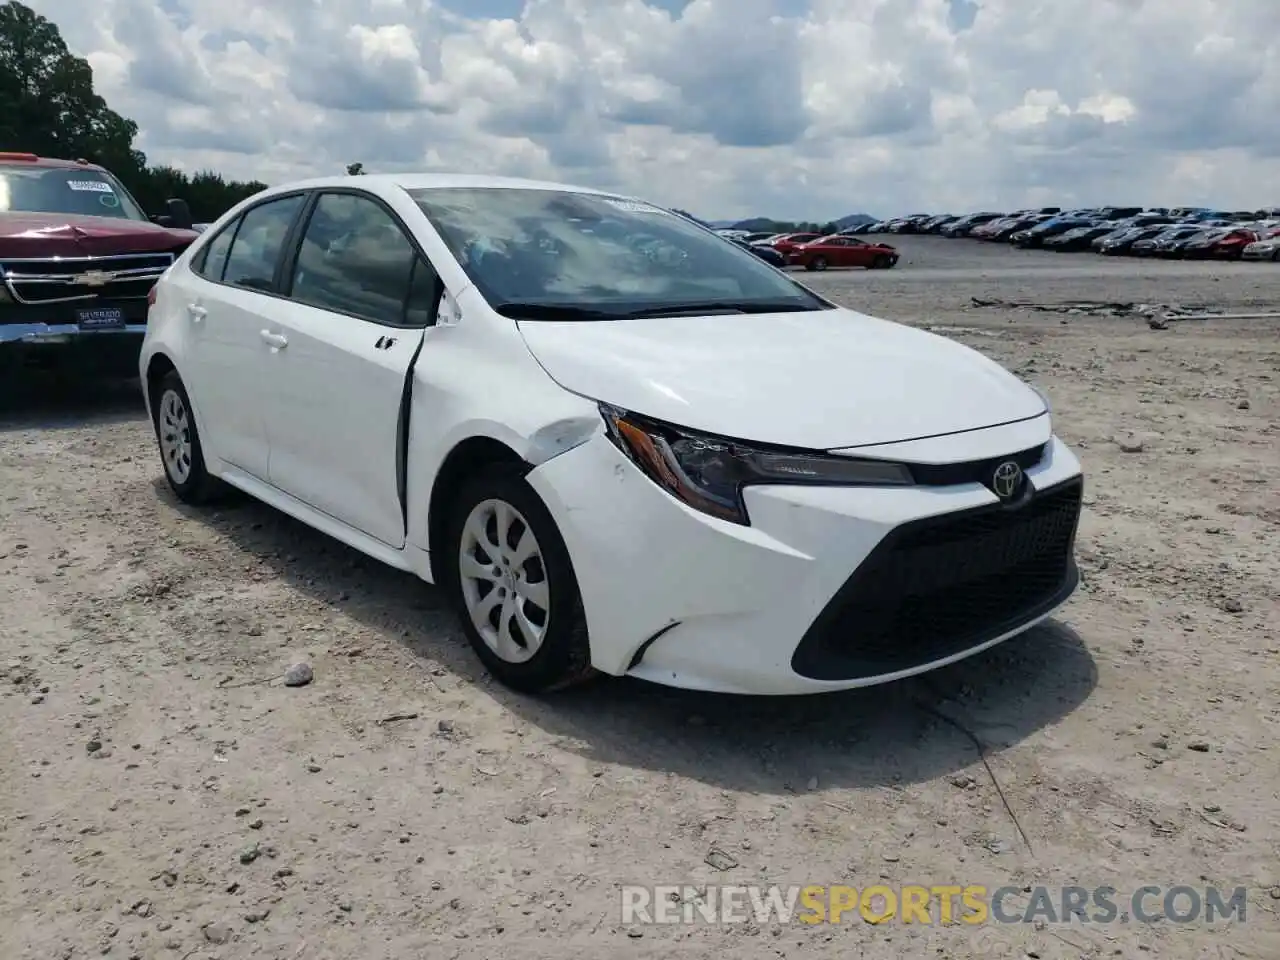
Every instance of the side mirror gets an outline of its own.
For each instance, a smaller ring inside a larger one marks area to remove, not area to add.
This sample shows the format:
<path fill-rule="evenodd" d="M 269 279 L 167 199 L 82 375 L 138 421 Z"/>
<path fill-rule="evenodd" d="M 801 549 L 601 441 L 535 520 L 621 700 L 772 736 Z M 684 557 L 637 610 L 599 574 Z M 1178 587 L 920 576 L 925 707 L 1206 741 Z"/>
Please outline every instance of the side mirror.
<path fill-rule="evenodd" d="M 166 212 L 165 217 L 169 222 L 165 225 L 178 229 L 191 230 L 194 222 L 188 204 L 183 199 L 171 198 L 166 203 Z"/>

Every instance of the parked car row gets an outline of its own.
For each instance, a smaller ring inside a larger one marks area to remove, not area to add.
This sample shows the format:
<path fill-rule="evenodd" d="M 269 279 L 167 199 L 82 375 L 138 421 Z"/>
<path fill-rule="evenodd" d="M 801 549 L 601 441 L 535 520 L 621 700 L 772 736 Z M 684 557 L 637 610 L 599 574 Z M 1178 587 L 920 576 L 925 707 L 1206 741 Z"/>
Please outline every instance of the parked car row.
<path fill-rule="evenodd" d="M 1023 248 L 1038 248 L 1060 252 L 1092 251 L 1103 255 L 1197 259 L 1222 259 L 1280 261 L 1280 208 L 1230 212 L 1201 208 L 1149 208 L 1116 206 L 1065 210 L 1056 206 L 1007 212 L 983 211 L 961 215 L 915 214 L 862 225 L 845 232 L 852 234 L 927 234 L 1008 243 Z"/>
<path fill-rule="evenodd" d="M 745 247 L 763 259 L 779 267 L 798 266 L 810 271 L 822 271 L 830 268 L 857 267 L 868 269 L 890 269 L 899 261 L 899 252 L 891 245 L 860 240 L 847 230 L 836 234 L 826 235 L 818 233 L 752 233 L 730 230 L 716 231 L 731 241 Z"/>

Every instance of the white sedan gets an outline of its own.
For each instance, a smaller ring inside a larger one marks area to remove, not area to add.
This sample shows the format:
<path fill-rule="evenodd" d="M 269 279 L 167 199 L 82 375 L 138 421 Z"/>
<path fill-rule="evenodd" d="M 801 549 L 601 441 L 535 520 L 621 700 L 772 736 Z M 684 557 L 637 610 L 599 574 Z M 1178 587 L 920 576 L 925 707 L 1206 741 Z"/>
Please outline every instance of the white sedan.
<path fill-rule="evenodd" d="M 1267 232 L 1258 240 L 1245 246 L 1242 252 L 1242 258 L 1246 260 L 1261 260 L 1280 261 L 1280 229 L 1275 229 Z"/>
<path fill-rule="evenodd" d="M 1080 462 L 1054 434 L 1044 396 L 989 359 L 949 339 L 842 308 L 691 220 L 630 197 L 556 184 L 473 176 L 380 175 L 305 181 L 260 192 L 221 217 L 170 267 L 153 290 L 140 368 L 165 474 L 179 499 L 197 504 L 228 483 L 369 555 L 446 590 L 480 659 L 500 680 L 522 691 L 549 691 L 600 672 L 725 693 L 792 694 L 872 685 L 928 670 L 988 648 L 1049 616 L 1076 588 L 1075 538 L 1083 488 Z"/>

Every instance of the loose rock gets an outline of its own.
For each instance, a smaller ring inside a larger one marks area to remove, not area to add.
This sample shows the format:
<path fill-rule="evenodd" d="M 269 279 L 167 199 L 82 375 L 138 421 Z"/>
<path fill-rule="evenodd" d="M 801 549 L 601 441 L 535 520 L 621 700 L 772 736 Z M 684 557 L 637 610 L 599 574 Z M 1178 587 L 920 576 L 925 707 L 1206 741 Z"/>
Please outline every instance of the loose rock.
<path fill-rule="evenodd" d="M 203 933 L 205 937 L 209 942 L 217 944 L 225 944 L 231 939 L 233 931 L 229 924 L 222 922 L 216 922 L 206 925 L 203 929 Z"/>
<path fill-rule="evenodd" d="M 313 679 L 313 669 L 307 662 L 297 662 L 288 667 L 284 675 L 284 684 L 288 687 L 301 687 L 310 684 Z"/>

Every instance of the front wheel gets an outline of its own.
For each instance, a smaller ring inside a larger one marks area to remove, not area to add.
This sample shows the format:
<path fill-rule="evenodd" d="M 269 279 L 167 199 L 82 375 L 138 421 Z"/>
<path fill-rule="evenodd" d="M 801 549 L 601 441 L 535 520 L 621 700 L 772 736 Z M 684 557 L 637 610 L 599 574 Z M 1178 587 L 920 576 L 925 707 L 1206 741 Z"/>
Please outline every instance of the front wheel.
<path fill-rule="evenodd" d="M 505 685 L 522 692 L 539 693 L 567 687 L 593 676 L 584 611 L 568 551 L 552 517 L 533 489 L 520 477 L 496 471 L 473 480 L 455 501 L 448 544 L 454 565 L 448 587 L 470 643 L 488 670 Z"/>
<path fill-rule="evenodd" d="M 166 479 L 177 497 L 183 502 L 194 505 L 203 504 L 214 498 L 219 491 L 219 483 L 206 469 L 200 437 L 185 386 L 176 371 L 170 371 L 155 385 L 152 396 L 153 422 Z"/>
<path fill-rule="evenodd" d="M 887 255 L 881 254 L 875 257 L 871 264 L 871 269 L 888 269 L 891 265 L 891 260 Z"/>
<path fill-rule="evenodd" d="M 825 257 L 819 256 L 814 258 L 806 265 L 809 270 L 814 271 L 823 271 L 827 269 L 828 263 Z"/>

